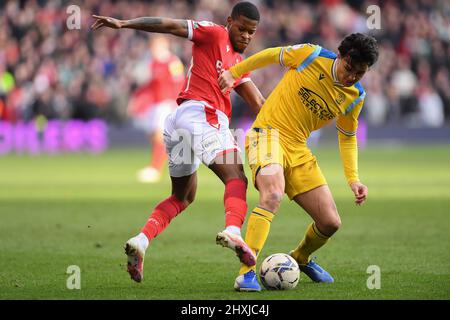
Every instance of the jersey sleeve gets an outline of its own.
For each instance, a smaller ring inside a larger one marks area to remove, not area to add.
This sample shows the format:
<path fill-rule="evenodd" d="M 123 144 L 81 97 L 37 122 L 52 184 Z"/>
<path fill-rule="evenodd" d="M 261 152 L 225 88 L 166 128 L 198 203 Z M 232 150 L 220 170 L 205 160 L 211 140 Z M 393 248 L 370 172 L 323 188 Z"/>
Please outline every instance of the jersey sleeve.
<path fill-rule="evenodd" d="M 311 44 L 299 44 L 291 46 L 282 47 L 280 52 L 279 59 L 279 64 L 287 68 L 297 69 L 299 67 L 315 52 L 318 46 Z"/>
<path fill-rule="evenodd" d="M 363 103 L 362 99 L 356 106 L 356 107 L 347 114 L 339 116 L 336 122 L 336 127 L 338 131 L 338 137 L 340 153 L 343 165 L 344 171 L 348 184 L 359 181 L 358 168 L 358 154 L 356 133 L 358 125 L 358 116 L 361 110 Z"/>
<path fill-rule="evenodd" d="M 358 168 L 358 153 L 357 140 L 356 136 L 349 136 L 342 134 L 340 131 L 338 134 L 339 148 L 345 176 L 347 180 L 348 184 L 350 184 L 354 182 L 359 181 Z"/>
<path fill-rule="evenodd" d="M 209 21 L 201 21 L 187 20 L 188 24 L 188 39 L 196 43 L 205 43 L 210 42 L 215 39 L 221 35 L 221 31 L 223 31 L 223 27 L 213 23 Z"/>
<path fill-rule="evenodd" d="M 246 82 L 251 81 L 250 75 L 250 71 L 249 73 L 244 74 L 236 84 L 235 87 L 236 87 Z"/>
<path fill-rule="evenodd" d="M 359 82 L 354 86 L 358 89 L 359 93 L 358 97 L 353 101 L 350 104 L 347 108 L 344 113 L 339 116 L 336 122 L 336 127 L 338 131 L 345 135 L 350 136 L 356 135 L 358 124 L 358 118 L 364 104 L 364 101 L 366 94 L 364 89 Z"/>
<path fill-rule="evenodd" d="M 363 105 L 364 101 L 363 99 L 352 111 L 344 115 L 342 115 L 338 116 L 336 123 L 336 127 L 339 132 L 345 135 L 350 136 L 355 136 L 357 131 L 358 125 L 358 117 Z"/>
<path fill-rule="evenodd" d="M 365 93 L 361 86 L 360 96 L 353 102 L 352 102 L 348 108 L 346 113 L 339 116 L 336 122 L 336 127 L 338 131 L 339 146 L 341 158 L 343 163 L 344 171 L 347 181 L 350 184 L 355 181 L 359 181 L 358 168 L 358 159 L 357 140 L 356 136 L 358 125 L 358 118 L 364 103 Z"/>

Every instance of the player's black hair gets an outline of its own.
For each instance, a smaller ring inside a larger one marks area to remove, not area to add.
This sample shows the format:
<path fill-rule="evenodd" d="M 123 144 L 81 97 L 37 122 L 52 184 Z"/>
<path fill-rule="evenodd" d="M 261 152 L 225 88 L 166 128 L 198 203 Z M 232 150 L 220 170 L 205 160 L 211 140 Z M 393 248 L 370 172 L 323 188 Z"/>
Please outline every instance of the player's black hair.
<path fill-rule="evenodd" d="M 249 2 L 240 2 L 235 5 L 232 10 L 231 15 L 232 19 L 236 19 L 241 15 L 249 19 L 254 20 L 259 22 L 260 20 L 260 15 L 258 10 L 256 6 L 253 4 Z"/>
<path fill-rule="evenodd" d="M 378 45 L 376 39 L 371 36 L 365 34 L 359 33 L 354 33 L 345 37 L 338 47 L 339 52 L 342 57 L 349 57 L 352 64 L 366 64 L 370 67 L 377 61 L 379 53 L 378 50 Z"/>

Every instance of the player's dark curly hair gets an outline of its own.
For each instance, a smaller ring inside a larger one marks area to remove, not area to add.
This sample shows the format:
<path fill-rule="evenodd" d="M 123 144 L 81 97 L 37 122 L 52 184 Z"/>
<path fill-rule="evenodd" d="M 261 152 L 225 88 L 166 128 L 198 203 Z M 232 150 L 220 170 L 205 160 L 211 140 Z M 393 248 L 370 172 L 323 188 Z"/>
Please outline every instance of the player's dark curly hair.
<path fill-rule="evenodd" d="M 371 36 L 365 34 L 359 33 L 354 33 L 345 37 L 338 47 L 339 52 L 342 58 L 349 57 L 352 64 L 366 64 L 370 67 L 377 61 L 379 54 L 378 49 L 378 45 L 376 39 Z"/>
<path fill-rule="evenodd" d="M 256 6 L 253 4 L 249 2 L 240 2 L 235 5 L 232 10 L 231 15 L 232 19 L 236 19 L 241 15 L 249 19 L 257 21 L 260 21 L 260 15 L 258 10 Z"/>

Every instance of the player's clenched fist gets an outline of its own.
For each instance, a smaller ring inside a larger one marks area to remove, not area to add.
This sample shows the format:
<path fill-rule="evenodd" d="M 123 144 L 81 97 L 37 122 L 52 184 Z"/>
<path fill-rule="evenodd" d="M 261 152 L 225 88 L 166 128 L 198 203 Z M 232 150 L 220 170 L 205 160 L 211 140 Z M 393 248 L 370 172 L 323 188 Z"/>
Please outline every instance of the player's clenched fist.
<path fill-rule="evenodd" d="M 235 80 L 230 71 L 228 70 L 224 70 L 220 75 L 218 81 L 219 81 L 219 85 L 223 94 L 225 94 L 229 92 L 233 88 L 235 81 Z"/>

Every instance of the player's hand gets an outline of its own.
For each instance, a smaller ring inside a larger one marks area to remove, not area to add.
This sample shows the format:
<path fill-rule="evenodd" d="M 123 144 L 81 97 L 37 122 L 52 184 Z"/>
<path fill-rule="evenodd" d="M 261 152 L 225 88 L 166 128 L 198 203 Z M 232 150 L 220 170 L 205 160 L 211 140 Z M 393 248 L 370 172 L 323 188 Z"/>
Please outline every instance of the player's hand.
<path fill-rule="evenodd" d="M 120 29 L 122 26 L 121 21 L 117 19 L 110 17 L 102 16 L 92 15 L 93 18 L 97 19 L 91 27 L 91 29 L 95 31 L 96 30 L 102 27 L 107 27 L 115 29 Z"/>
<path fill-rule="evenodd" d="M 355 201 L 356 205 L 362 205 L 365 201 L 367 197 L 368 193 L 368 187 L 363 184 L 360 182 L 354 182 L 350 184 L 350 187 L 354 194 L 356 199 Z"/>
<path fill-rule="evenodd" d="M 223 94 L 228 94 L 226 93 L 230 92 L 234 85 L 235 81 L 230 71 L 228 70 L 224 70 L 220 75 L 218 79 L 219 85 Z"/>

